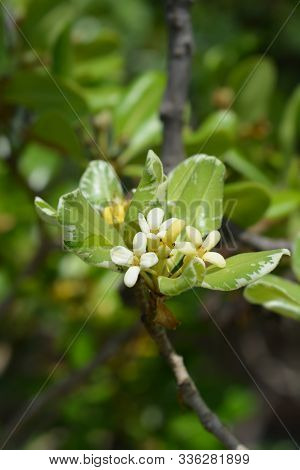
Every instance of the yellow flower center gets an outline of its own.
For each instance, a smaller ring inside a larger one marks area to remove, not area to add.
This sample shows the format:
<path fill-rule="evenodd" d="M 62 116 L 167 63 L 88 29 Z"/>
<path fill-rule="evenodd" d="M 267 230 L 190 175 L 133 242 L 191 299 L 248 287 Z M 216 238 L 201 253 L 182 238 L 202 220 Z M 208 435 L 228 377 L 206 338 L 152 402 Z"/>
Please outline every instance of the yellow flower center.
<path fill-rule="evenodd" d="M 123 223 L 124 222 L 126 210 L 129 203 L 129 201 L 125 200 L 114 202 L 110 205 L 105 207 L 103 210 L 102 214 L 105 221 L 106 222 L 111 225 L 119 225 Z"/>

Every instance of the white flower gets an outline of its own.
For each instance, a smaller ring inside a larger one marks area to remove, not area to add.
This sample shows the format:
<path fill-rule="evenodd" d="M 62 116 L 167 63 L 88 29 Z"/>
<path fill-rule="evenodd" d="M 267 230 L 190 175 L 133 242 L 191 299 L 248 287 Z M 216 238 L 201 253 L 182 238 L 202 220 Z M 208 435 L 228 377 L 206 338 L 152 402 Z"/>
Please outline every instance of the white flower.
<path fill-rule="evenodd" d="M 132 251 L 127 248 L 122 246 L 118 246 L 114 247 L 110 250 L 111 259 L 116 265 L 129 267 L 124 276 L 124 282 L 127 287 L 132 287 L 136 284 L 139 274 L 142 269 L 146 269 L 150 268 L 155 265 L 158 261 L 158 257 L 155 253 L 151 252 L 146 253 L 147 239 L 146 235 L 142 232 L 138 232 L 135 236 L 133 240 L 133 249 Z"/>
<path fill-rule="evenodd" d="M 138 222 L 141 230 L 146 236 L 150 243 L 150 246 L 155 246 L 155 242 L 163 241 L 165 244 L 170 245 L 175 241 L 179 234 L 182 230 L 185 224 L 181 219 L 175 218 L 169 218 L 163 222 L 164 216 L 165 215 L 163 209 L 159 208 L 153 208 L 148 212 L 147 218 L 141 213 L 138 214 Z"/>
<path fill-rule="evenodd" d="M 186 242 L 175 242 L 175 249 L 187 256 L 199 258 L 199 259 L 212 264 L 220 268 L 226 267 L 226 261 L 222 255 L 218 253 L 209 251 L 217 245 L 221 237 L 219 231 L 215 230 L 208 234 L 204 241 L 202 239 L 201 233 L 195 228 L 191 226 L 187 226 L 186 229 L 187 236 L 190 241 Z"/>

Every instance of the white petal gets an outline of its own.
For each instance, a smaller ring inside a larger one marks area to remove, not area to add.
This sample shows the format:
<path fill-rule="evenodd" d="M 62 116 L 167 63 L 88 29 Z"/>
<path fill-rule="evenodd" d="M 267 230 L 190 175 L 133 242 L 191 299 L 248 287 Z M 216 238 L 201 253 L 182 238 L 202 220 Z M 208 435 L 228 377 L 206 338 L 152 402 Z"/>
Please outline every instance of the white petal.
<path fill-rule="evenodd" d="M 115 246 L 117 247 L 113 247 L 110 251 L 111 258 L 114 263 L 121 266 L 129 266 L 132 264 L 133 260 L 133 252 L 126 248 L 122 246 Z"/>
<path fill-rule="evenodd" d="M 143 233 L 148 234 L 150 232 L 150 228 L 148 224 L 146 219 L 142 213 L 139 213 L 138 216 L 138 221 L 140 228 Z"/>
<path fill-rule="evenodd" d="M 160 232 L 165 232 L 176 219 L 177 218 L 170 218 L 168 219 L 161 224 L 159 228 Z"/>
<path fill-rule="evenodd" d="M 150 210 L 147 216 L 147 221 L 150 228 L 150 230 L 158 230 L 162 222 L 164 217 L 164 213 L 163 209 L 159 208 L 154 208 Z"/>
<path fill-rule="evenodd" d="M 186 232 L 189 239 L 196 247 L 199 247 L 202 243 L 202 238 L 201 234 L 199 230 L 191 226 L 187 226 L 186 228 Z"/>
<path fill-rule="evenodd" d="M 140 259 L 140 267 L 143 268 L 150 268 L 156 264 L 157 264 L 158 260 L 158 259 L 157 255 L 153 252 L 149 252 L 142 255 Z"/>
<path fill-rule="evenodd" d="M 127 271 L 125 274 L 124 279 L 124 283 L 127 287 L 131 288 L 132 287 L 136 284 L 140 271 L 140 267 L 138 266 L 131 266 Z"/>
<path fill-rule="evenodd" d="M 214 252 L 208 252 L 203 255 L 203 260 L 212 264 L 220 268 L 224 268 L 226 265 L 226 261 L 222 255 L 218 253 Z"/>
<path fill-rule="evenodd" d="M 217 245 L 220 240 L 221 236 L 219 231 L 215 230 L 208 234 L 202 245 L 202 247 L 205 251 L 209 251 Z"/>
<path fill-rule="evenodd" d="M 146 234 L 142 232 L 138 232 L 134 237 L 133 242 L 133 250 L 134 254 L 139 255 L 140 255 L 146 252 L 147 240 L 147 236 Z"/>
<path fill-rule="evenodd" d="M 160 231 L 157 233 L 157 237 L 160 239 L 163 239 L 165 236 L 167 232 L 166 230 L 162 230 L 164 231 Z"/>
<path fill-rule="evenodd" d="M 175 249 L 176 249 L 181 253 L 185 255 L 192 255 L 196 254 L 196 249 L 193 243 L 189 242 L 176 242 L 175 245 Z"/>

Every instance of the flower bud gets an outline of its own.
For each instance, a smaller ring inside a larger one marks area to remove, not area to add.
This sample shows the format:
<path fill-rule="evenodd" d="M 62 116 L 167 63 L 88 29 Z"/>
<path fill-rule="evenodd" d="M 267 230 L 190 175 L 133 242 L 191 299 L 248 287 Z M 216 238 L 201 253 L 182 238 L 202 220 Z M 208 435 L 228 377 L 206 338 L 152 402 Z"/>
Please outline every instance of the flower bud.
<path fill-rule="evenodd" d="M 185 222 L 184 221 L 180 219 L 174 218 L 173 222 L 170 225 L 166 231 L 166 232 L 162 240 L 166 244 L 170 246 L 171 245 L 175 242 L 178 236 L 181 232 L 185 226 Z"/>

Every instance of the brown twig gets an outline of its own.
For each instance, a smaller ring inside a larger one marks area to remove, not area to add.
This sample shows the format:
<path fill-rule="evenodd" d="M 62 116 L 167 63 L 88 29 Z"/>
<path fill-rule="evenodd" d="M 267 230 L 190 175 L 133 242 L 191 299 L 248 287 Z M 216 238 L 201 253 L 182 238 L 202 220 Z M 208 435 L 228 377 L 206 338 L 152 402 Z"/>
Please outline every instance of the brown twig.
<path fill-rule="evenodd" d="M 166 0 L 167 14 L 169 33 L 168 81 L 160 112 L 161 119 L 164 125 L 163 134 L 163 144 L 162 157 L 166 174 L 183 160 L 184 154 L 182 136 L 182 116 L 187 94 L 190 71 L 190 66 L 193 42 L 189 10 L 194 0 Z M 158 314 L 157 308 L 159 304 L 158 299 L 154 294 L 150 293 L 146 286 L 140 281 L 139 288 L 138 302 L 142 310 L 142 321 L 151 338 L 156 344 L 162 357 L 164 357 L 174 376 L 183 402 L 194 411 L 202 425 L 222 442 L 227 449 L 241 449 L 245 448 L 233 434 L 223 425 L 219 419 L 209 408 L 201 396 L 195 384 L 187 370 L 182 357 L 178 355 L 168 337 L 164 328 L 154 321 Z"/>
<path fill-rule="evenodd" d="M 242 242 L 246 243 L 254 248 L 262 250 L 273 250 L 277 249 L 286 248 L 292 251 L 292 244 L 289 240 L 285 239 L 275 239 L 256 234 L 249 231 L 245 231 L 240 234 L 239 238 Z"/>
<path fill-rule="evenodd" d="M 162 159 L 164 163 L 164 168 L 167 173 L 184 158 L 184 152 L 182 138 L 183 112 L 188 90 L 193 42 L 192 28 L 189 10 L 194 0 L 166 0 L 166 15 L 169 32 L 168 59 L 168 73 L 167 84 L 163 100 L 161 105 L 160 116 L 164 126 L 162 152 Z"/>
<path fill-rule="evenodd" d="M 186 406 L 193 410 L 206 430 L 210 432 L 222 442 L 225 447 L 231 449 L 245 449 L 244 445 L 238 440 L 226 426 L 224 426 L 217 416 L 210 409 L 205 402 L 200 394 L 185 365 L 183 359 L 175 350 L 168 337 L 164 328 L 154 322 L 154 318 L 156 314 L 155 310 L 156 300 L 152 293 L 147 292 L 145 287 L 140 284 L 141 294 L 138 298 L 142 308 L 142 320 L 144 325 L 150 336 L 156 344 L 162 357 L 166 360 L 175 378 L 180 396 Z"/>

